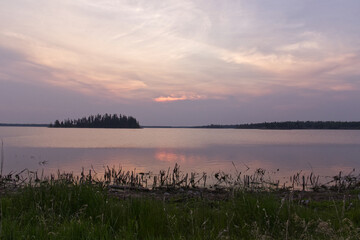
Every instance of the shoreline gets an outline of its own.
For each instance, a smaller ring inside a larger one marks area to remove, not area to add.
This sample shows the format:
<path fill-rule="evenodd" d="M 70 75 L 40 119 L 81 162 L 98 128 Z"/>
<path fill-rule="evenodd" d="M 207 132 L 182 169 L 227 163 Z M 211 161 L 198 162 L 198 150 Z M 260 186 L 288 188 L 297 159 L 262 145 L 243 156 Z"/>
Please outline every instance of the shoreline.
<path fill-rule="evenodd" d="M 47 239 L 326 239 L 360 239 L 360 223 L 359 219 L 360 209 L 360 201 L 356 196 L 360 192 L 359 188 L 341 191 L 313 192 L 291 191 L 247 191 L 239 189 L 224 189 L 212 190 L 201 188 L 161 188 L 153 190 L 111 185 L 86 178 L 80 181 L 63 176 L 63 178 L 35 182 L 31 185 L 25 185 L 15 191 L 0 194 L 1 212 L 1 227 L 0 238 L 5 239 L 19 239 L 24 238 Z M 323 197 L 315 199 L 315 195 Z"/>

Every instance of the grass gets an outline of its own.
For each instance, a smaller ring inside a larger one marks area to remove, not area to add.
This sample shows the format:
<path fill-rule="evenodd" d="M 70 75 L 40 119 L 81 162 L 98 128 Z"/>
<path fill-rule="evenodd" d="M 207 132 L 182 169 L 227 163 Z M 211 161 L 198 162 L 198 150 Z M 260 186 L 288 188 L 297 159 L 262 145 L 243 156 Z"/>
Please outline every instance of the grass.
<path fill-rule="evenodd" d="M 180 167 L 176 164 L 173 170 L 161 171 L 157 174 L 138 172 L 105 167 L 104 176 L 99 180 L 96 172 L 92 168 L 87 175 L 83 170 L 79 176 L 68 173 L 46 176 L 25 169 L 19 173 L 10 173 L 0 177 L 0 239 L 360 239 L 360 199 L 355 197 L 360 193 L 360 179 L 351 173 L 347 175 L 340 173 L 326 185 L 320 185 L 318 181 L 319 177 L 312 174 L 306 176 L 298 174 L 291 177 L 290 186 L 279 187 L 279 183 L 266 180 L 264 169 L 258 169 L 251 175 L 243 175 L 239 172 L 234 176 L 221 172 L 215 173 L 210 188 L 206 180 L 213 176 L 193 173 L 185 174 L 180 171 Z M 312 199 L 309 188 L 316 194 Z"/>
<path fill-rule="evenodd" d="M 292 200 L 291 193 L 283 197 L 273 192 L 248 192 L 240 190 L 235 191 L 232 196 L 226 200 L 219 200 L 199 197 L 193 197 L 180 201 L 176 198 L 161 199 L 152 197 L 148 194 L 141 197 L 130 197 L 122 200 L 113 195 L 109 194 L 108 186 L 100 182 L 95 183 L 91 181 L 77 182 L 62 179 L 44 181 L 35 185 L 29 185 L 1 195 L 1 239 L 360 239 L 360 201 L 356 199 L 313 201 L 305 204 L 299 201 Z"/>

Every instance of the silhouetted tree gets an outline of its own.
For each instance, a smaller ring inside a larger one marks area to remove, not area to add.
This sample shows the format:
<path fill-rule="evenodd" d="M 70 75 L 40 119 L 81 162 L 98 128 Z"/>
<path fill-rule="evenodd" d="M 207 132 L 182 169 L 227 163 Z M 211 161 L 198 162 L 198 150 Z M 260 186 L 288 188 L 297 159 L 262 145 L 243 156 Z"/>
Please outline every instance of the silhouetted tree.
<path fill-rule="evenodd" d="M 124 115 L 120 115 L 114 114 L 112 115 L 107 113 L 104 115 L 97 114 L 96 116 L 90 115 L 90 116 L 72 120 L 68 119 L 63 121 L 55 120 L 54 124 L 50 124 L 49 127 L 72 128 L 140 128 L 139 122 L 131 116 L 128 117 Z"/>
<path fill-rule="evenodd" d="M 246 129 L 360 129 L 360 122 L 350 122 L 330 121 L 288 121 L 284 122 L 271 122 L 248 124 L 242 124 L 236 126 L 238 127 L 235 128 Z"/>
<path fill-rule="evenodd" d="M 360 129 L 360 122 L 354 121 L 349 122 L 333 121 L 288 121 L 284 122 L 273 122 L 253 123 L 249 124 L 229 125 L 212 124 L 210 125 L 198 127 L 196 128 L 227 128 L 250 129 Z"/>

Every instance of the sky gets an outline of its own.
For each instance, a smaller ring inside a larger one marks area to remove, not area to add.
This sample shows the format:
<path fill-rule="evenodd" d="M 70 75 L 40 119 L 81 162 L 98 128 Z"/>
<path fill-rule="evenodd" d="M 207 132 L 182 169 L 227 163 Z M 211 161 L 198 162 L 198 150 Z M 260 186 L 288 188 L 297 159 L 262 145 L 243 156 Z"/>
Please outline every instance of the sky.
<path fill-rule="evenodd" d="M 303 120 L 360 121 L 360 0 L 275 0 L 269 1 L 261 0 L 167 0 L 122 1 L 118 0 L 0 0 L 0 123 L 49 123 L 58 119 L 77 118 L 92 114 L 117 113 L 134 116 L 143 125 L 162 125 L 185 126 L 212 124 L 232 124 L 270 121 Z"/>

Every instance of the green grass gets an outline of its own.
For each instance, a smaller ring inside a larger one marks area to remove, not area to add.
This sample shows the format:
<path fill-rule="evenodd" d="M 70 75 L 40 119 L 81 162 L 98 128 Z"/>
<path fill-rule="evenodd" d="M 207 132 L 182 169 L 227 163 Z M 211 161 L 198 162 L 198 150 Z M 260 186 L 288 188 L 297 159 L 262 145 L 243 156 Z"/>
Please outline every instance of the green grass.
<path fill-rule="evenodd" d="M 193 198 L 180 202 L 173 200 L 165 201 L 147 197 L 140 198 L 118 199 L 110 196 L 106 188 L 101 185 L 81 184 L 69 184 L 64 181 L 55 181 L 42 184 L 36 187 L 28 186 L 14 193 L 1 196 L 1 239 L 360 239 L 360 203 L 357 199 L 350 202 L 336 201 L 329 201 L 311 202 L 306 206 L 287 199 L 282 199 L 273 193 L 258 193 L 236 192 L 233 198 L 221 201 L 197 198 Z"/>

